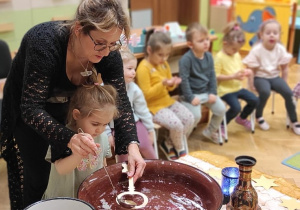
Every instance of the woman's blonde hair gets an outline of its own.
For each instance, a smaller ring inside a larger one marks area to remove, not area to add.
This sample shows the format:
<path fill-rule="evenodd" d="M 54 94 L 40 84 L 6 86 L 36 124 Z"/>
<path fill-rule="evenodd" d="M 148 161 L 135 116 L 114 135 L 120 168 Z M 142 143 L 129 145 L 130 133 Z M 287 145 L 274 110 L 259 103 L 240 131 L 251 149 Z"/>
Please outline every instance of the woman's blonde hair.
<path fill-rule="evenodd" d="M 72 31 L 78 21 L 82 27 L 82 31 L 85 35 L 89 33 L 89 31 L 94 30 L 99 30 L 105 32 L 107 32 L 113 28 L 117 27 L 123 31 L 124 29 L 124 34 L 128 40 L 130 33 L 130 25 L 129 20 L 122 7 L 118 0 L 82 0 L 78 7 L 73 20 L 63 24 L 71 29 Z"/>
<path fill-rule="evenodd" d="M 245 35 L 238 22 L 234 21 L 233 21 L 229 23 L 228 23 L 226 27 L 224 28 L 223 32 L 224 36 L 223 37 L 223 41 L 227 42 L 229 44 L 233 44 L 237 43 L 243 45 L 245 42 Z"/>
<path fill-rule="evenodd" d="M 114 87 L 110 85 L 106 85 L 102 86 L 97 83 L 89 85 L 84 85 L 78 88 L 74 93 L 70 101 L 68 114 L 67 118 L 67 122 L 71 127 L 75 127 L 76 123 L 73 117 L 73 110 L 78 109 L 82 117 L 87 117 L 91 115 L 95 111 L 106 111 L 108 106 L 111 110 L 112 109 L 114 118 L 118 116 L 117 103 L 117 92 Z"/>

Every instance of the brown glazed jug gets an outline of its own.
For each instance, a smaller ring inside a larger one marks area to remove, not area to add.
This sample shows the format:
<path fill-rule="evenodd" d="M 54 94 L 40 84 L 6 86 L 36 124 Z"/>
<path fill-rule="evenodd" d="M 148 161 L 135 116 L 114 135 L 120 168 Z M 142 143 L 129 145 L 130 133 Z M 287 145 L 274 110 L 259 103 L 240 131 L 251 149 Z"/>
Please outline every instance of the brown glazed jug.
<path fill-rule="evenodd" d="M 258 198 L 257 193 L 251 183 L 251 178 L 252 168 L 256 163 L 256 159 L 252 157 L 248 156 L 238 156 L 235 160 L 237 164 L 238 166 L 239 164 L 239 181 L 235 188 L 234 189 L 231 195 L 229 204 L 227 204 L 226 209 L 229 210 L 259 210 L 261 209 L 258 204 Z"/>

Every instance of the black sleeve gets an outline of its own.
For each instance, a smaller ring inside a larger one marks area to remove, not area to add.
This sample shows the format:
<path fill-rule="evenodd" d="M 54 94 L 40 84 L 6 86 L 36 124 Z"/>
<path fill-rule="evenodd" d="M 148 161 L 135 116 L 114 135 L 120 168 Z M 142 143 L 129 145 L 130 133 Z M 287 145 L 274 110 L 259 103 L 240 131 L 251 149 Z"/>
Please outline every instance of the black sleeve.
<path fill-rule="evenodd" d="M 33 31 L 27 34 L 26 45 L 23 49 L 26 56 L 24 67 L 24 74 L 23 78 L 22 88 L 20 108 L 21 110 L 21 117 L 25 123 L 37 132 L 42 138 L 47 140 L 51 144 L 52 152 L 52 161 L 59 159 L 66 149 L 69 141 L 74 134 L 74 132 L 70 130 L 53 118 L 45 109 L 47 99 L 49 94 L 50 86 L 56 71 L 63 68 L 62 61 L 61 61 L 65 56 L 61 46 L 61 43 L 46 28 L 43 33 L 42 33 L 43 27 L 39 27 L 35 33 Z M 37 34 L 42 34 L 38 37 Z"/>

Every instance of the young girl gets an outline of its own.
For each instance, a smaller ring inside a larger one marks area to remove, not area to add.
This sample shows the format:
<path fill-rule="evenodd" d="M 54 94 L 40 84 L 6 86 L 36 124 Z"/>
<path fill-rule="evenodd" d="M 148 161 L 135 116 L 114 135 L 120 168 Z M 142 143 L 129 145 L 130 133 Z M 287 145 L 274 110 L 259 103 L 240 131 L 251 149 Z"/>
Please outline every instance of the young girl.
<path fill-rule="evenodd" d="M 67 121 L 67 127 L 74 131 L 84 136 L 92 137 L 99 147 L 98 150 L 97 156 L 90 154 L 86 157 L 72 153 L 72 150 L 76 145 L 68 145 L 70 149 L 66 150 L 64 156 L 57 160 L 51 164 L 51 170 L 48 185 L 43 198 L 46 199 L 56 197 L 77 197 L 77 191 L 82 181 L 90 174 L 106 165 L 106 159 L 112 156 L 107 134 L 105 132 L 106 125 L 118 114 L 116 103 L 116 91 L 112 86 L 108 85 L 101 86 L 97 83 L 90 85 L 85 85 L 77 89 L 71 99 Z M 46 160 L 51 161 L 51 148 L 49 147 L 46 157 Z"/>
<path fill-rule="evenodd" d="M 147 106 L 143 93 L 139 87 L 134 83 L 134 81 L 136 74 L 137 60 L 135 56 L 128 50 L 121 50 L 121 55 L 123 62 L 124 73 L 124 77 L 126 85 L 127 95 L 131 104 L 133 110 L 133 114 L 135 119 L 137 132 L 140 143 L 139 147 L 142 155 L 145 159 L 157 159 L 153 146 L 155 132 L 154 134 L 154 126 L 152 116 Z M 127 155 L 118 155 L 117 158 L 118 162 L 123 162 L 127 160 Z"/>
<path fill-rule="evenodd" d="M 192 129 L 194 122 L 194 118 L 191 112 L 181 104 L 174 99 L 169 94 L 169 92 L 175 89 L 182 80 L 178 77 L 173 77 L 167 60 L 172 50 L 172 45 L 170 37 L 166 33 L 158 31 L 151 34 L 148 41 L 146 41 L 146 56 L 140 63 L 137 69 L 137 83 L 143 92 L 149 109 L 153 116 L 153 121 L 169 130 L 170 134 L 169 138 L 162 142 L 160 147 L 169 160 L 175 160 L 182 156 L 186 155 L 186 149 L 184 143 L 186 139 L 186 134 Z"/>
<path fill-rule="evenodd" d="M 222 100 L 226 102 L 230 106 L 226 113 L 226 117 L 227 125 L 234 117 L 237 124 L 244 126 L 247 130 L 251 130 L 251 122 L 247 118 L 253 111 L 256 107 L 258 103 L 258 98 L 251 92 L 247 90 L 242 87 L 242 81 L 249 76 L 253 72 L 249 69 L 245 69 L 243 66 L 241 57 L 239 53 L 240 48 L 244 45 L 245 41 L 245 37 L 244 33 L 237 22 L 231 22 L 224 28 L 223 45 L 222 50 L 215 55 L 214 63 L 218 84 L 218 93 Z M 239 99 L 246 101 L 245 107 L 241 111 L 241 105 Z"/>
<path fill-rule="evenodd" d="M 253 46 L 248 55 L 244 58 L 243 63 L 253 70 L 254 74 L 254 83 L 253 81 L 249 84 L 252 89 L 256 89 L 259 95 L 259 103 L 256 110 L 256 118 L 259 125 L 262 130 L 268 130 L 270 126 L 263 117 L 263 110 L 270 95 L 271 90 L 275 91 L 281 95 L 285 99 L 285 104 L 292 126 L 293 131 L 298 135 L 300 135 L 300 125 L 297 121 L 297 116 L 294 103 L 293 102 L 293 93 L 287 83 L 288 69 L 288 65 L 292 57 L 280 43 L 281 25 L 275 20 L 271 19 L 262 23 L 259 30 L 259 34 L 260 42 Z M 281 78 L 279 75 L 281 70 Z"/>
<path fill-rule="evenodd" d="M 183 55 L 179 62 L 179 71 L 182 82 L 180 86 L 182 102 L 193 114 L 195 119 L 194 127 L 196 127 L 201 118 L 201 106 L 204 105 L 208 107 L 213 113 L 210 121 L 207 127 L 202 132 L 203 136 L 215 143 L 219 143 L 219 136 L 217 131 L 221 123 L 226 111 L 226 107 L 222 101 L 217 95 L 217 91 L 216 78 L 214 68 L 213 58 L 210 52 L 208 52 L 210 44 L 208 30 L 197 22 L 189 24 L 189 25 L 186 31 L 186 36 L 187 44 L 190 49 Z"/>

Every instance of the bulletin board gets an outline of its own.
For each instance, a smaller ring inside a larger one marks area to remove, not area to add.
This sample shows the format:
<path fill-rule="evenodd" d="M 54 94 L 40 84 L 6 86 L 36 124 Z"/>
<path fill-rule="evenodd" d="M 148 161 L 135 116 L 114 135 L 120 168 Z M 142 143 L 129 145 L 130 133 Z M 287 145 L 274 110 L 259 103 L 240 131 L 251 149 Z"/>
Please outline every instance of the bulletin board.
<path fill-rule="evenodd" d="M 242 49 L 243 50 L 248 51 L 251 49 L 251 45 L 257 41 L 257 33 L 259 26 L 263 21 L 271 18 L 275 19 L 280 23 L 282 31 L 281 37 L 281 41 L 284 46 L 287 47 L 288 41 L 289 26 L 289 22 L 291 15 L 291 3 L 265 2 L 254 2 L 250 0 L 237 0 L 235 6 L 235 17 L 237 21 L 241 24 L 241 28 L 244 30 L 246 37 L 246 42 Z"/>

